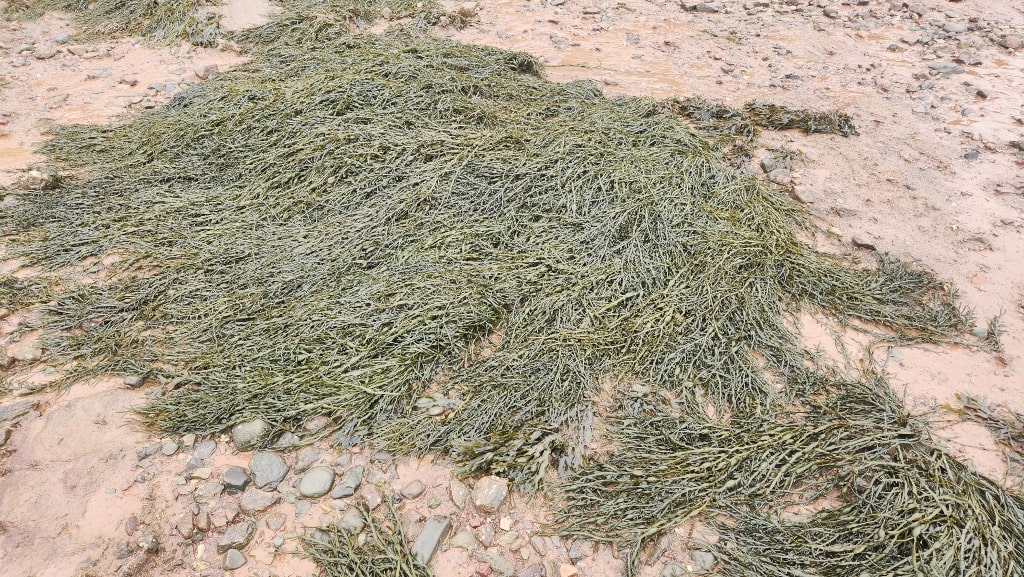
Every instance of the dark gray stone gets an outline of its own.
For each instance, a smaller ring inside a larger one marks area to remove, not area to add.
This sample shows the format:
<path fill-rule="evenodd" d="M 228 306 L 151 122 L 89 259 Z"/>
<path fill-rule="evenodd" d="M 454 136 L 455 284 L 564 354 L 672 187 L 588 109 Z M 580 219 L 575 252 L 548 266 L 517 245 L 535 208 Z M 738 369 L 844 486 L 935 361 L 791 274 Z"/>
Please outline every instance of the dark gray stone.
<path fill-rule="evenodd" d="M 422 495 L 427 487 L 419 480 L 414 480 L 400 489 L 399 494 L 405 499 L 412 500 L 416 499 Z"/>
<path fill-rule="evenodd" d="M 221 475 L 221 479 L 225 487 L 229 494 L 235 494 L 245 490 L 251 480 L 249 474 L 243 467 L 233 466 L 225 470 Z"/>

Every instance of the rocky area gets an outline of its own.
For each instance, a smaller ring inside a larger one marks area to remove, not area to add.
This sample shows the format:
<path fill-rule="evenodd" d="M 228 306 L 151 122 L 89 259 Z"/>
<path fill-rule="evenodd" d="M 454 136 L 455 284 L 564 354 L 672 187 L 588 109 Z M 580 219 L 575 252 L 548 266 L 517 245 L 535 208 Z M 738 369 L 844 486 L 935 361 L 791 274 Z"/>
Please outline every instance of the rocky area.
<path fill-rule="evenodd" d="M 758 99 L 816 109 L 840 109 L 854 115 L 861 135 L 851 138 L 769 134 L 749 169 L 785 186 L 823 225 L 817 243 L 838 252 L 891 252 L 916 259 L 956 286 L 982 320 L 1002 313 L 1002 353 L 918 346 L 884 349 L 886 366 L 914 409 L 935 409 L 961 392 L 982 395 L 1024 413 L 1020 364 L 1024 349 L 1024 129 L 1024 7 L 1009 1 L 784 0 L 695 2 L 584 0 L 501 0 L 454 7 L 476 18 L 466 30 L 438 30 L 459 40 L 530 51 L 546 62 L 548 76 L 561 81 L 594 77 L 608 93 L 663 97 L 698 95 L 731 105 Z M 333 424 L 318 418 L 272 439 L 269 449 L 253 450 L 272 433 L 267 423 L 248 422 L 214 435 L 155 438 L 132 425 L 130 408 L 165 392 L 165 384 L 129 377 L 73 387 L 68 393 L 0 397 L 0 566 L 6 576 L 244 575 L 289 577 L 316 573 L 313 564 L 299 555 L 299 538 L 332 523 L 357 533 L 364 529 L 358 510 L 396 503 L 413 550 L 441 577 L 504 575 L 524 577 L 618 576 L 623 566 L 618 551 L 583 540 L 568 542 L 544 533 L 545 509 L 542 499 L 517 493 L 498 477 L 459 479 L 445 463 L 399 457 L 367 447 L 350 447 L 326 434 Z M 36 146 L 53 123 L 99 122 L 166 102 L 184 84 L 201 81 L 245 59 L 234 52 L 188 46 L 153 47 L 132 39 L 79 44 L 65 16 L 50 15 L 30 23 L 0 23 L 0 184 L 27 177 Z M 719 537 L 695 522 L 681 527 L 646 550 L 643 575 L 672 577 L 710 572 L 716 560 L 703 549 Z M 34 310 L 0 310 L 0 368 L 17 394 L 46 381 L 56 369 L 39 365 L 41 344 L 15 331 Z M 1001 454 L 988 430 L 939 410 L 933 417 L 953 452 L 992 478 L 1009 482 Z M 804 336 L 828 350 L 832 335 L 816 319 L 804 319 Z M 260 21 L 237 0 L 228 6 L 245 25 Z M 0 270 L 15 270 L 19 264 L 4 260 Z"/>

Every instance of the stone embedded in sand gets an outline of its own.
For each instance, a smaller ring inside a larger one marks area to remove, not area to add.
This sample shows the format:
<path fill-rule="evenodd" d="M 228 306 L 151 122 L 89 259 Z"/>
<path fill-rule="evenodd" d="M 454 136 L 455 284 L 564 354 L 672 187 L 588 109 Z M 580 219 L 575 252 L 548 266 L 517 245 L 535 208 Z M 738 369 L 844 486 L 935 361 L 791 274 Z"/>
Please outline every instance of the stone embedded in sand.
<path fill-rule="evenodd" d="M 214 440 L 204 440 L 197 444 L 193 452 L 193 456 L 202 460 L 212 456 L 218 446 Z"/>
<path fill-rule="evenodd" d="M 399 494 L 405 499 L 412 500 L 417 498 L 423 494 L 426 488 L 424 484 L 419 480 L 414 480 L 400 489 Z"/>
<path fill-rule="evenodd" d="M 508 483 L 503 479 L 493 476 L 488 476 L 478 480 L 473 490 L 472 495 L 473 503 L 481 510 L 485 512 L 492 513 L 496 512 L 500 507 L 508 493 Z"/>
<path fill-rule="evenodd" d="M 280 494 L 273 492 L 269 492 L 250 487 L 243 494 L 239 502 L 239 506 L 242 511 L 247 514 L 251 514 L 261 512 L 276 504 L 280 499 Z"/>
<path fill-rule="evenodd" d="M 244 555 L 236 549 L 230 549 L 224 554 L 223 567 L 226 570 L 233 570 L 242 567 L 247 561 Z"/>
<path fill-rule="evenodd" d="M 460 509 L 464 508 L 470 492 L 466 485 L 457 479 L 452 478 L 450 482 L 449 489 L 450 496 L 454 504 Z"/>
<path fill-rule="evenodd" d="M 450 547 L 468 550 L 472 549 L 477 544 L 477 540 L 471 531 L 461 531 L 452 538 L 449 543 Z"/>
<path fill-rule="evenodd" d="M 247 520 L 229 527 L 221 538 L 217 545 L 217 549 L 218 553 L 224 553 L 231 549 L 236 549 L 241 550 L 250 543 L 256 528 L 256 522 Z"/>
<path fill-rule="evenodd" d="M 144 382 L 144 378 L 139 375 L 128 375 L 123 378 L 122 382 L 130 388 L 134 389 L 138 388 L 142 386 Z"/>
<path fill-rule="evenodd" d="M 224 489 L 223 483 L 212 481 L 203 484 L 196 488 L 194 495 L 194 500 L 198 503 L 207 503 L 215 501 L 220 496 Z"/>
<path fill-rule="evenodd" d="M 362 465 L 357 465 L 346 471 L 342 476 L 339 482 L 335 487 L 331 494 L 332 498 L 338 499 L 352 496 L 362 483 L 364 469 Z"/>
<path fill-rule="evenodd" d="M 340 528 L 353 534 L 357 534 L 361 532 L 365 526 L 365 522 L 363 515 L 359 509 L 353 507 L 348 509 L 338 524 Z"/>
<path fill-rule="evenodd" d="M 23 400 L 21 401 L 13 401 L 0 404 L 0 422 L 13 421 L 27 413 L 36 406 L 36 401 L 31 401 Z"/>
<path fill-rule="evenodd" d="M 592 557 L 595 553 L 595 543 L 589 540 L 577 539 L 570 548 L 568 554 L 569 560 L 574 564 L 585 558 Z"/>
<path fill-rule="evenodd" d="M 244 490 L 251 480 L 247 471 L 241 467 L 235 466 L 231 466 L 222 473 L 221 480 L 229 494 L 235 494 Z"/>
<path fill-rule="evenodd" d="M 177 442 L 173 441 L 165 441 L 161 446 L 161 453 L 166 456 L 172 456 L 179 450 L 179 446 Z"/>
<path fill-rule="evenodd" d="M 575 566 L 567 564 L 561 564 L 559 568 L 559 577 L 578 577 L 578 571 Z"/>
<path fill-rule="evenodd" d="M 693 551 L 689 554 L 696 566 L 694 573 L 710 573 L 715 565 L 715 557 L 712 553 L 701 551 Z"/>
<path fill-rule="evenodd" d="M 330 492 L 334 482 L 334 470 L 328 467 L 315 467 L 308 470 L 299 482 L 298 489 L 301 496 L 308 498 L 318 498 L 323 496 Z"/>
<path fill-rule="evenodd" d="M 250 460 L 249 464 L 249 468 L 257 488 L 273 487 L 280 483 L 285 477 L 289 470 L 289 465 L 276 453 L 261 451 L 254 454 Z"/>
<path fill-rule="evenodd" d="M 660 574 L 660 577 L 686 577 L 687 573 L 685 569 L 678 564 L 674 563 L 670 563 L 664 567 Z"/>
<path fill-rule="evenodd" d="M 29 362 L 34 362 L 40 360 L 42 356 L 42 349 L 35 342 L 20 342 L 9 347 L 8 354 L 10 357 L 18 361 Z"/>
<path fill-rule="evenodd" d="M 425 565 L 429 563 L 441 542 L 447 535 L 451 528 L 451 521 L 448 517 L 442 516 L 431 516 L 428 519 L 418 537 L 411 547 L 411 551 L 416 559 L 421 563 Z"/>
<path fill-rule="evenodd" d="M 261 419 L 255 419 L 253 420 L 239 423 L 232 427 L 231 434 L 232 440 L 237 448 L 244 450 L 248 449 L 255 445 L 269 431 L 270 425 L 265 421 Z"/>

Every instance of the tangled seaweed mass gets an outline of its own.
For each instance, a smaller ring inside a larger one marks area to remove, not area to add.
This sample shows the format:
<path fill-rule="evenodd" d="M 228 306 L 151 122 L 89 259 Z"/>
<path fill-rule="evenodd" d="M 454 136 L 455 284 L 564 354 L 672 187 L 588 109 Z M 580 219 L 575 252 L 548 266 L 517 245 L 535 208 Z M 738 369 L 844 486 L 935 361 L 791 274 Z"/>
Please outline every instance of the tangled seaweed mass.
<path fill-rule="evenodd" d="M 921 270 L 885 257 L 869 269 L 817 250 L 805 240 L 814 225 L 787 196 L 736 169 L 729 155 L 741 155 L 759 127 L 853 134 L 850 118 L 758 104 L 732 111 L 697 100 L 608 99 L 590 82 L 547 82 L 532 56 L 397 31 L 386 36 L 350 33 L 351 13 L 324 9 L 314 17 L 307 2 L 236 38 L 254 52 L 251 62 L 177 94 L 167 105 L 108 126 L 62 126 L 43 148 L 55 172 L 51 190 L 16 190 L 0 218 L 12 251 L 55 275 L 108 256 L 105 280 L 87 286 L 66 280 L 44 291 L 50 359 L 64 363 L 62 385 L 98 375 L 142 372 L 178 387 L 140 410 L 145 424 L 164 432 L 213 432 L 246 419 L 263 418 L 279 432 L 312 415 L 330 415 L 344 441 L 377 443 L 404 452 L 444 454 L 469 474 L 490 471 L 527 488 L 558 491 L 554 530 L 624 546 L 635 572 L 642 547 L 688 518 L 704 516 L 724 535 L 714 552 L 726 576 L 1017 575 L 1024 573 L 1024 499 L 975 473 L 938 448 L 924 422 L 908 414 L 868 360 L 857 374 L 835 367 L 799 342 L 797 317 L 808 312 L 904 339 L 959 339 L 973 324 L 950 288 Z M 349 575 L 369 556 L 391 559 L 408 575 L 421 575 L 385 519 L 366 544 L 338 532 L 306 544 L 328 574 Z M 5 280 L 3 297 L 27 299 L 34 289 Z M 799 503 L 820 505 L 801 519 L 783 513 Z M 589 451 L 596 434 L 609 452 Z"/>

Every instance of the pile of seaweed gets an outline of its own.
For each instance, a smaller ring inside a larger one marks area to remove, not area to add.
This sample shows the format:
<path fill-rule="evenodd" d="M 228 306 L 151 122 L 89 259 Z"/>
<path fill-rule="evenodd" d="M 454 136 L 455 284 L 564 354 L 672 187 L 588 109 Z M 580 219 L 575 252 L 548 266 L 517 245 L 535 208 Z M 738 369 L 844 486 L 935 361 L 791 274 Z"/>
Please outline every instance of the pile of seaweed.
<path fill-rule="evenodd" d="M 1024 500 L 966 468 L 936 446 L 923 422 L 907 413 L 868 361 L 859 374 L 834 366 L 799 341 L 800 315 L 813 314 L 902 341 L 959 339 L 973 324 L 950 287 L 915 266 L 883 256 L 870 267 L 814 249 L 809 216 L 782 193 L 741 172 L 723 155 L 731 135 L 745 140 L 759 126 L 851 133 L 849 117 L 762 106 L 703 115 L 700 102 L 607 97 L 591 82 L 551 83 L 542 77 L 538 61 L 526 54 L 398 32 L 385 36 L 350 33 L 345 18 L 303 18 L 290 11 L 243 36 L 254 48 L 251 62 L 176 95 L 168 104 L 109 126 L 61 126 L 43 149 L 58 177 L 45 189 L 12 191 L 0 219 L 11 252 L 53 274 L 75 269 L 103 277 L 89 284 L 69 282 L 36 298 L 45 314 L 47 361 L 62 367 L 62 385 L 104 374 L 141 373 L 175 387 L 140 410 L 146 424 L 163 432 L 211 432 L 257 417 L 274 425 L 265 441 L 315 415 L 331 416 L 340 442 L 377 444 L 401 452 L 444 454 L 468 473 L 489 472 L 507 477 L 525 489 L 554 488 L 560 503 L 554 530 L 624 546 L 633 572 L 642 547 L 686 519 L 700 515 L 715 521 L 724 538 L 715 550 L 722 575 L 1016 575 L 1024 572 Z M 308 546 L 329 574 L 353 574 L 366 555 L 406 560 L 394 531 L 365 542 L 336 533 Z M 804 519 L 785 514 L 800 504 L 819 510 Z"/>

